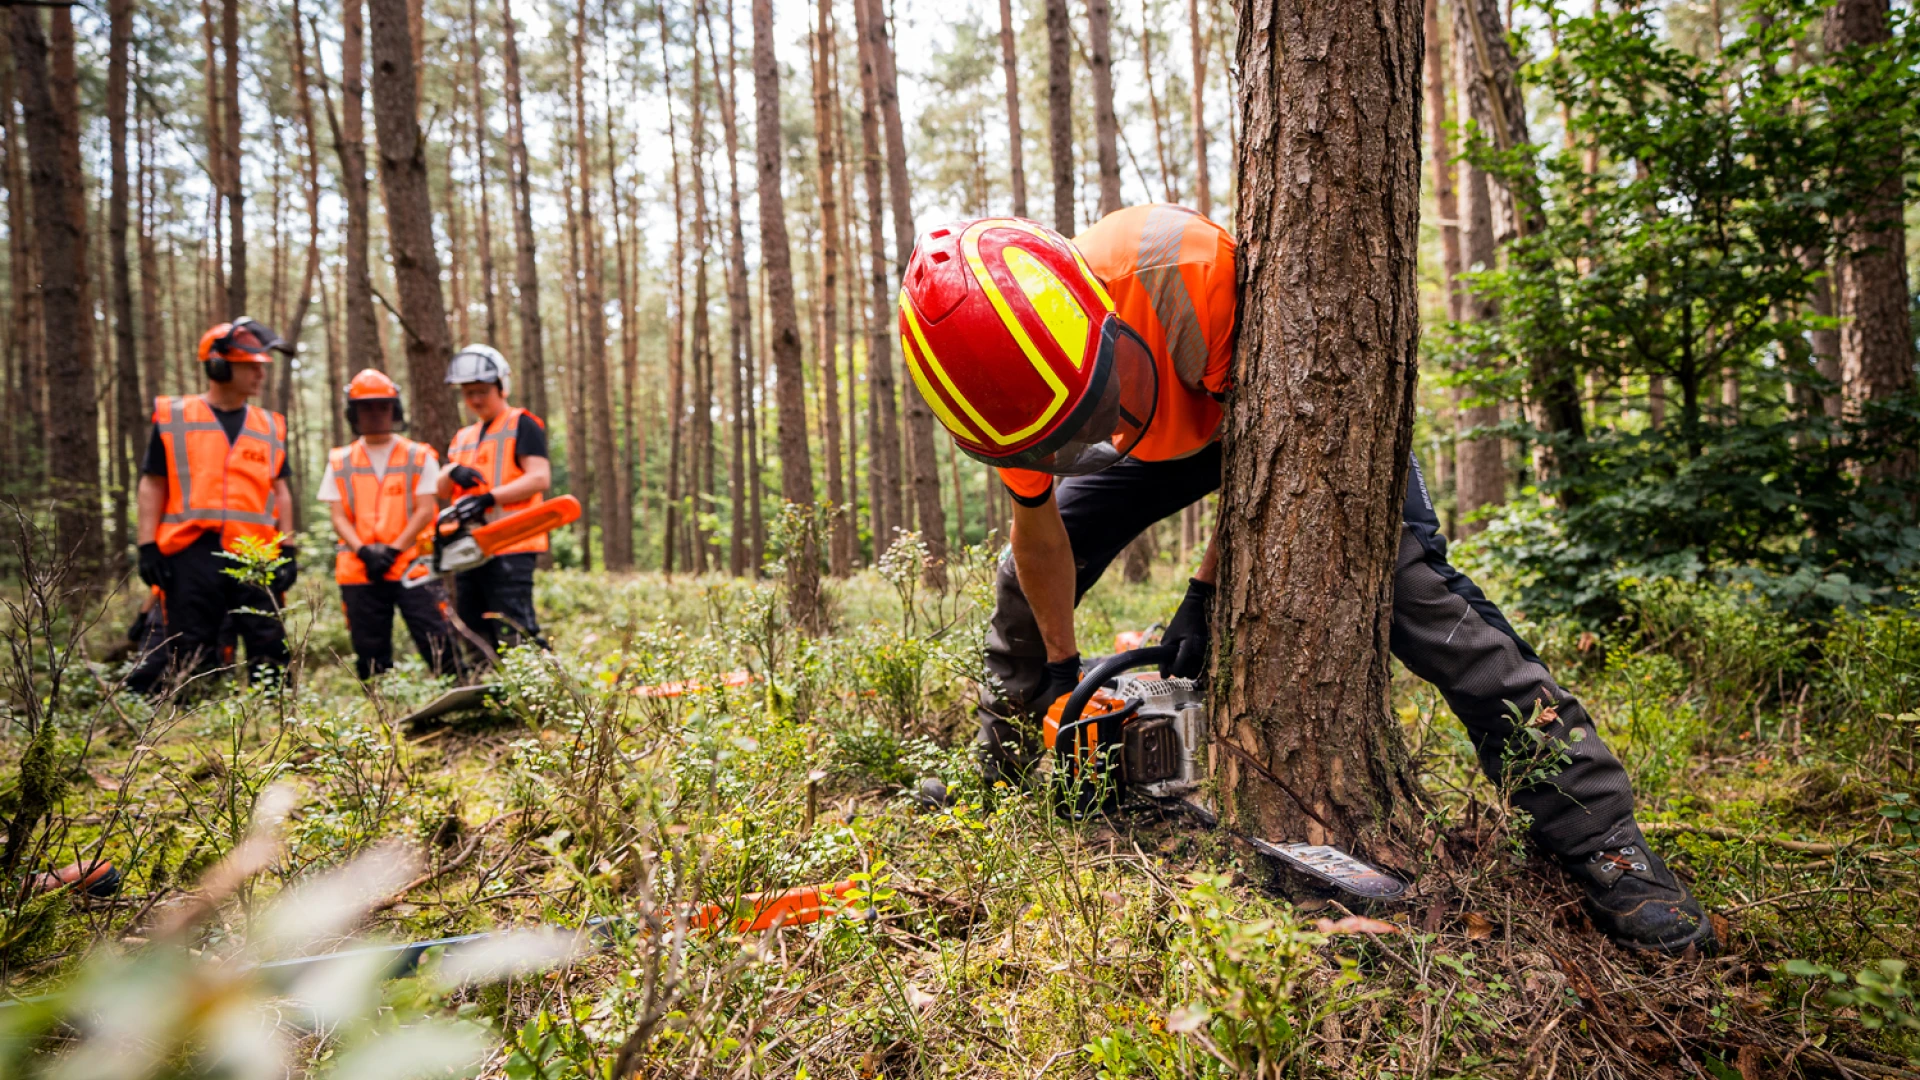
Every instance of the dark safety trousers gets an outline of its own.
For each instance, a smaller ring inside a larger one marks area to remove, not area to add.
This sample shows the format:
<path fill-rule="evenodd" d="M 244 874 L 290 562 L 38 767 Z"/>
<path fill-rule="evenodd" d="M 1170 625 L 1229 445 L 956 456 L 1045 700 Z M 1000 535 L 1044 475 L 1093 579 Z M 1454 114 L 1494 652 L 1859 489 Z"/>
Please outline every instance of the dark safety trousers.
<path fill-rule="evenodd" d="M 1613 844 L 1633 827 L 1631 789 L 1624 768 L 1602 741 L 1580 702 L 1557 686 L 1544 664 L 1473 581 L 1447 563 L 1447 547 L 1416 459 L 1412 465 L 1397 556 L 1390 641 L 1392 652 L 1411 672 L 1436 686 L 1466 727 L 1484 771 L 1498 786 L 1512 789 L 1511 803 L 1532 817 L 1531 833 L 1542 847 L 1564 858 L 1580 857 Z M 1219 488 L 1222 454 L 1216 443 L 1197 455 L 1169 462 L 1124 461 L 1100 473 L 1061 479 L 1054 493 L 1076 560 L 1076 602 L 1096 583 L 1116 556 L 1143 531 Z M 999 693 L 985 693 L 979 711 L 982 758 L 991 771 L 1018 772 L 1029 766 L 1037 752 L 1027 714 L 1050 703 L 1031 700 L 1046 685 L 1044 642 L 1016 576 L 1010 551 L 1002 557 L 996 580 L 996 603 L 987 638 L 987 670 L 999 683 Z"/>
<path fill-rule="evenodd" d="M 455 611 L 467 627 L 484 638 L 495 651 L 528 641 L 546 649 L 547 644 L 540 632 L 533 602 L 534 575 L 537 555 L 533 553 L 516 553 L 497 556 L 478 567 L 455 575 Z"/>
<path fill-rule="evenodd" d="M 283 625 L 270 614 L 255 614 L 243 611 L 272 612 L 277 605 L 266 589 L 245 584 L 226 573 L 240 565 L 222 555 L 219 534 L 209 531 L 167 560 L 172 576 L 171 586 L 164 595 L 166 663 L 154 664 L 149 656 L 138 663 L 127 681 L 128 688 L 143 694 L 152 692 L 170 674 L 181 678 L 215 669 L 223 664 L 221 644 L 223 624 L 243 643 L 251 677 L 256 685 L 277 684 L 282 678 L 290 656 Z"/>
<path fill-rule="evenodd" d="M 393 668 L 393 616 L 397 608 L 419 652 L 435 675 L 456 671 L 460 664 L 455 632 L 448 616 L 444 590 L 438 580 L 430 580 L 410 589 L 400 582 L 384 580 L 373 583 L 341 586 L 342 602 L 355 655 L 357 674 L 362 681 Z"/>

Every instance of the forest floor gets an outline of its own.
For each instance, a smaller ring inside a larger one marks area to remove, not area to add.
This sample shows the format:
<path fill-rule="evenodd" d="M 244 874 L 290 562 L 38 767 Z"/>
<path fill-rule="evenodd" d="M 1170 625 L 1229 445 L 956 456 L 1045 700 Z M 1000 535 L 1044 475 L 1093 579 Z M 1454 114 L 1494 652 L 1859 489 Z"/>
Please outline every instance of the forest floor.
<path fill-rule="evenodd" d="M 125 1076 L 180 1072 L 397 1076 L 453 1046 L 483 1046 L 485 1077 L 604 1077 L 617 1059 L 647 1075 L 1116 1077 L 1190 1075 L 1393 1077 L 1920 1077 L 1920 1030 L 1909 971 L 1920 913 L 1920 814 L 1913 785 L 1920 620 L 1893 610 L 1797 624 L 1730 587 L 1646 586 L 1621 622 L 1596 630 L 1518 620 L 1632 771 L 1647 832 L 1714 915 L 1726 948 L 1715 958 L 1656 959 L 1616 951 L 1590 927 L 1573 885 L 1530 851 L 1435 692 L 1398 671 L 1394 701 L 1432 803 L 1424 846 L 1405 867 L 1412 902 L 1368 913 L 1390 925 L 1359 934 L 1337 904 L 1275 896 L 1257 855 L 1220 835 L 1140 810 L 1075 825 L 1022 794 L 983 799 L 969 763 L 966 681 L 976 668 L 989 575 L 975 552 L 943 593 L 914 586 L 912 568 L 833 583 L 833 631 L 815 640 L 791 632 L 776 585 L 709 579 L 545 573 L 538 604 L 555 653 L 515 652 L 491 707 L 412 731 L 395 721 L 445 688 L 411 659 L 368 691 L 357 682 L 331 582 L 310 571 L 288 616 L 301 662 L 298 692 L 282 700 L 224 691 L 162 705 L 103 696 L 88 668 L 14 664 L 14 688 L 39 687 L 70 789 L 45 837 L 44 863 L 102 852 L 127 871 L 120 896 L 91 902 L 60 895 L 0 904 L 0 975 L 25 1006 L 0 1010 L 0 1073 Z M 507 962 L 462 979 L 431 957 L 418 976 L 378 984 L 379 966 L 292 985 L 249 963 L 348 946 L 543 924 L 573 929 L 598 916 L 617 928 L 542 973 L 533 962 L 554 939 L 523 937 Z M 849 879 L 843 915 L 764 933 L 703 932 L 671 919 L 689 903 Z M 1102 584 L 1082 608 L 1083 642 L 1165 619 L 1182 580 L 1164 565 L 1146 584 Z M 960 804 L 928 813 L 909 797 L 922 775 L 947 777 Z M 0 761 L 31 761 L 17 721 L 0 741 Z M 6 765 L 0 795 L 17 809 L 21 779 Z M 678 697 L 635 692 L 680 681 Z"/>

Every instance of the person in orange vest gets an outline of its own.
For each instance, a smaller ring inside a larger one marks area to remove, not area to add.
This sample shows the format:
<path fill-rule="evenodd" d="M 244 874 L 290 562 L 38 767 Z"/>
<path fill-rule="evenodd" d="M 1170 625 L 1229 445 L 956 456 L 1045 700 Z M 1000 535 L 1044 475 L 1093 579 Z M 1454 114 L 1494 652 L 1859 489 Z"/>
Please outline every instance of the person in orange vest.
<path fill-rule="evenodd" d="M 380 370 L 364 369 L 351 380 L 346 390 L 345 417 L 357 437 L 351 444 L 331 450 L 318 497 L 327 504 L 337 539 L 335 579 L 340 588 L 359 678 L 366 680 L 393 666 L 392 621 L 397 607 L 422 657 L 437 675 L 457 668 L 455 637 L 440 582 L 431 579 L 426 545 L 415 545 L 436 516 L 439 461 L 432 447 L 394 434 L 406 422 L 397 384 Z"/>
<path fill-rule="evenodd" d="M 283 625 L 272 615 L 299 573 L 297 551 L 292 541 L 292 500 L 287 480 L 287 428 L 284 416 L 248 403 L 261 391 L 273 351 L 290 352 L 273 330 L 244 316 L 206 330 L 197 351 L 208 388 L 202 395 L 157 398 L 138 490 L 139 573 L 144 582 L 163 591 L 169 658 L 167 665 L 145 665 L 127 680 L 130 690 L 152 692 L 166 672 L 193 673 L 214 664 L 222 625 L 229 617 L 256 673 L 277 682 L 290 658 Z M 282 559 L 268 588 L 244 583 L 226 572 L 236 565 L 221 552 L 235 550 L 242 537 L 276 545 Z"/>
<path fill-rule="evenodd" d="M 899 325 L 907 366 L 917 390 L 963 452 L 997 469 L 1014 502 L 1008 555 L 1000 563 L 984 658 L 994 688 L 981 696 L 979 749 L 986 781 L 1020 781 L 1035 757 L 1034 721 L 1082 676 L 1074 608 L 1117 555 L 1144 530 L 1200 501 L 1222 484 L 1221 418 L 1229 405 L 1237 300 L 1235 243 L 1222 227 L 1184 206 L 1159 204 L 1119 209 L 1071 240 L 1030 220 L 990 217 L 952 223 L 918 237 L 899 292 Z M 1474 582 L 1447 562 L 1448 548 L 1416 460 L 1411 462 L 1394 574 L 1390 643 L 1393 656 L 1440 690 L 1467 730 L 1485 771 L 1529 817 L 1531 837 L 1581 884 L 1595 925 L 1624 947 L 1666 952 L 1714 948 L 1715 931 L 1695 900 L 1651 849 L 1635 821 L 1629 778 L 1577 698 L 1558 685 L 1541 659 Z M 1204 678 L 1218 559 L 1216 534 L 1161 638 L 1173 651 L 1161 675 Z M 1550 776 L 1511 776 L 1512 762 L 1535 760 L 1536 739 L 1549 739 L 1558 758 Z M 1515 715 L 1539 717 L 1527 731 Z"/>
<path fill-rule="evenodd" d="M 454 499 L 453 508 L 467 521 L 479 523 L 540 505 L 552 483 L 545 423 L 528 410 L 507 404 L 511 373 L 504 357 L 490 346 L 473 343 L 453 356 L 444 382 L 459 386 L 464 403 L 477 420 L 457 433 L 448 451 L 449 466 L 440 474 L 439 495 Z M 496 648 L 529 640 L 545 648 L 532 600 L 537 555 L 548 550 L 548 537 L 542 534 L 502 551 L 479 567 L 455 576 L 455 610 L 461 621 Z"/>

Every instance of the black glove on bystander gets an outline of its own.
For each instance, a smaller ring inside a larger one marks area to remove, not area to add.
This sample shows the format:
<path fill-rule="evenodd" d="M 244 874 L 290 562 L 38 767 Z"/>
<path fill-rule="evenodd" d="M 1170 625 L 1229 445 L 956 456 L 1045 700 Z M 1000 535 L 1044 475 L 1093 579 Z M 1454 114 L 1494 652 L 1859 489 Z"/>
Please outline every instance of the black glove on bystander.
<path fill-rule="evenodd" d="M 398 556 L 398 552 L 394 547 L 384 544 L 368 544 L 359 548 L 356 554 L 365 568 L 370 581 L 377 581 L 385 578 L 393 566 Z"/>
<path fill-rule="evenodd" d="M 465 495 L 454 502 L 453 507 L 456 514 L 462 521 L 477 522 L 484 519 L 486 512 L 497 504 L 495 497 L 491 492 L 482 492 L 477 494 Z"/>
<path fill-rule="evenodd" d="M 162 554 L 156 542 L 149 542 L 138 545 L 138 571 L 143 582 L 150 586 L 156 586 L 164 590 L 170 588 L 172 579 L 171 567 L 166 556 Z"/>
<path fill-rule="evenodd" d="M 1214 584 L 1190 578 L 1188 590 L 1163 634 L 1161 642 L 1162 646 L 1174 646 L 1177 650 L 1174 659 L 1161 665 L 1160 672 L 1163 677 L 1199 678 L 1205 672 L 1210 633 L 1211 604 L 1216 591 Z"/>
<path fill-rule="evenodd" d="M 477 487 L 484 482 L 482 475 L 478 470 L 463 464 L 456 464 L 447 473 L 449 480 L 458 488 L 469 489 Z"/>
<path fill-rule="evenodd" d="M 270 587 L 271 591 L 277 594 L 283 594 L 290 590 L 297 580 L 299 575 L 298 550 L 296 546 L 283 542 L 280 549 L 281 561 L 274 571 Z"/>

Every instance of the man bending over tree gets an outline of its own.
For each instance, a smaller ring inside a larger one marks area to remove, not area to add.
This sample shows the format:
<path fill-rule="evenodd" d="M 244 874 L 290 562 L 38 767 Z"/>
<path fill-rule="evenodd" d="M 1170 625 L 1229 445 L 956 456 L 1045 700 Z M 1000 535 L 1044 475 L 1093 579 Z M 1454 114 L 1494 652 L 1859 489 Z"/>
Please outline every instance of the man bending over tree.
<path fill-rule="evenodd" d="M 1009 218 L 958 221 L 921 236 L 906 271 L 900 306 L 900 337 L 916 387 L 963 451 L 999 470 L 1014 499 L 1009 557 L 1000 563 L 986 665 L 998 684 L 979 708 L 981 762 L 986 783 L 1021 780 L 1034 761 L 1036 719 L 1078 683 L 1081 667 L 1073 610 L 1119 552 L 1143 531 L 1219 489 L 1222 459 L 1218 436 L 1232 359 L 1236 310 L 1234 243 L 1220 226 L 1178 205 L 1148 205 L 1112 213 L 1072 241 L 1034 222 Z M 1542 661 L 1473 582 L 1447 563 L 1447 546 L 1416 462 L 1410 474 L 1394 580 L 1391 648 L 1408 669 L 1437 686 L 1466 726 L 1488 777 L 1514 781 L 1512 804 L 1530 816 L 1532 838 L 1580 882 L 1596 925 L 1623 947 L 1671 952 L 1715 946 L 1714 931 L 1694 900 L 1649 847 L 1635 821 L 1629 779 L 1578 701 L 1557 685 Z M 1162 639 L 1177 652 L 1161 674 L 1195 679 L 1204 673 L 1219 543 L 1216 533 Z M 1545 765 L 1526 724 L 1548 741 Z"/>

